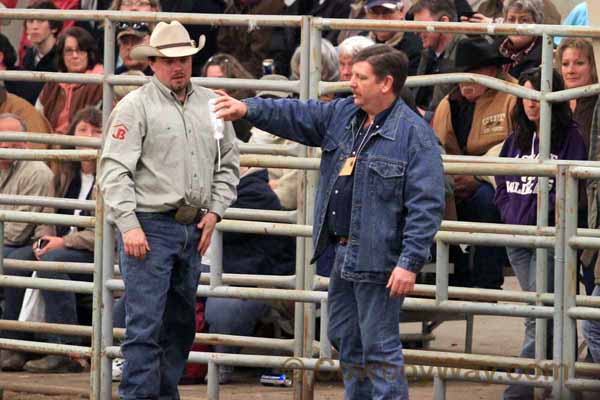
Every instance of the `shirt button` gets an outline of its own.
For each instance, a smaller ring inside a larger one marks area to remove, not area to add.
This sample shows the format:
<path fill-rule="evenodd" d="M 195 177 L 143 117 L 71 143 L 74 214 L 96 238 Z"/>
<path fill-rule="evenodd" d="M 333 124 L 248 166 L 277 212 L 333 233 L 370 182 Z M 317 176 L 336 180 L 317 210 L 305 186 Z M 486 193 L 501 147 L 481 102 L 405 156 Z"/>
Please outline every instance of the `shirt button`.
<path fill-rule="evenodd" d="M 337 194 L 340 192 L 337 190 L 336 189 L 334 193 Z"/>
<path fill-rule="evenodd" d="M 334 211 L 333 210 L 332 215 L 336 215 L 336 212 Z"/>
<path fill-rule="evenodd" d="M 357 153 L 354 151 L 353 150 L 352 155 L 355 155 Z"/>

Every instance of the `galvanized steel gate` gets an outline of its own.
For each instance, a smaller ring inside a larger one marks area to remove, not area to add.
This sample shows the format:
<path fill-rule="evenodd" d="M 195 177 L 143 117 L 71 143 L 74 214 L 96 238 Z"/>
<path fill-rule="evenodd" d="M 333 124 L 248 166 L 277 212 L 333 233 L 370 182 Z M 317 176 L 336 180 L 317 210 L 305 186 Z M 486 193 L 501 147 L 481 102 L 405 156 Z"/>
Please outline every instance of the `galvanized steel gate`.
<path fill-rule="evenodd" d="M 320 51 L 321 31 L 332 29 L 426 31 L 462 33 L 542 35 L 543 39 L 542 87 L 540 91 L 530 90 L 493 78 L 468 73 L 412 77 L 406 82 L 410 87 L 470 81 L 519 96 L 541 101 L 541 137 L 540 160 L 522 160 L 453 156 L 444 157 L 445 172 L 449 174 L 523 175 L 540 177 L 537 227 L 531 226 L 445 221 L 437 236 L 436 285 L 417 285 L 415 294 L 431 299 L 406 298 L 403 308 L 407 310 L 537 318 L 535 359 L 417 350 L 404 350 L 407 375 L 433 377 L 436 399 L 445 399 L 445 383 L 450 379 L 504 384 L 513 383 L 551 389 L 555 398 L 572 399 L 577 390 L 600 391 L 600 365 L 575 361 L 576 319 L 600 319 L 600 299 L 576 295 L 577 248 L 600 248 L 600 230 L 577 229 L 578 179 L 600 179 L 600 162 L 550 161 L 550 123 L 551 103 L 600 93 L 600 84 L 552 93 L 552 36 L 580 36 L 600 38 L 600 28 L 590 28 L 535 25 L 501 25 L 343 20 L 302 17 L 73 11 L 67 15 L 60 11 L 0 10 L 0 18 L 26 19 L 30 18 L 92 20 L 105 25 L 104 75 L 1 71 L 0 79 L 13 80 L 77 82 L 103 84 L 103 110 L 105 122 L 112 106 L 112 86 L 118 84 L 144 84 L 146 77 L 114 76 L 115 23 L 122 21 L 169 21 L 175 19 L 187 24 L 238 25 L 254 29 L 278 26 L 301 28 L 301 80 L 289 82 L 195 78 L 196 82 L 208 87 L 282 90 L 298 93 L 301 99 L 316 98 L 321 94 L 347 89 L 344 83 L 320 83 Z M 287 352 L 290 356 L 243 355 L 211 353 L 191 353 L 190 362 L 209 363 L 208 399 L 219 398 L 218 365 L 270 366 L 294 369 L 294 399 L 313 399 L 315 373 L 328 374 L 340 367 L 324 334 L 319 344 L 315 340 L 315 304 L 321 304 L 321 332 L 327 332 L 327 278 L 316 276 L 314 266 L 307 265 L 312 249 L 310 237 L 319 162 L 313 149 L 303 148 L 299 154 L 289 147 L 243 145 L 241 163 L 246 166 L 289 168 L 305 170 L 303 182 L 298 191 L 298 210 L 293 212 L 229 209 L 214 238 L 219 245 L 223 231 L 297 236 L 296 275 L 285 277 L 222 274 L 221 259 L 215 260 L 208 280 L 203 276 L 197 296 L 245 298 L 295 301 L 294 339 L 273 339 L 224 335 L 197 334 L 195 341 L 210 344 L 226 344 Z M 93 294 L 93 327 L 0 320 L 0 329 L 61 333 L 92 337 L 92 347 L 86 347 L 0 339 L 0 348 L 90 357 L 92 361 L 90 398 L 111 399 L 111 358 L 119 356 L 120 349 L 113 345 L 113 337 L 123 337 L 123 330 L 112 328 L 112 291 L 123 289 L 123 281 L 114 278 L 114 232 L 104 219 L 102 199 L 90 201 L 0 195 L 2 204 L 36 204 L 54 207 L 96 210 L 95 217 L 0 211 L 0 235 L 6 222 L 33 222 L 43 224 L 64 224 L 96 228 L 95 264 L 30 262 L 3 259 L 3 246 L 0 242 L 0 286 L 28 287 Z M 537 293 L 448 287 L 448 245 L 458 243 L 537 248 Z M 96 158 L 98 152 L 91 150 L 0 150 L 0 158 L 30 160 L 79 160 Z M 3 266 L 30 270 L 41 269 L 94 273 L 94 283 L 18 277 L 2 275 Z M 100 147 L 100 141 L 56 135 L 0 132 L 0 141 L 19 141 Z M 546 252 L 550 247 L 555 251 L 555 294 L 548 294 L 545 280 Z M 548 191 L 546 182 L 551 176 L 556 178 L 556 227 L 548 227 Z M 554 320 L 554 343 L 552 361 L 545 352 L 545 327 L 549 318 Z M 495 372 L 495 368 L 533 367 L 535 374 Z M 0 389 L 45 392 L 40 388 L 0 383 Z M 267 288 L 235 287 L 226 285 L 271 285 Z"/>

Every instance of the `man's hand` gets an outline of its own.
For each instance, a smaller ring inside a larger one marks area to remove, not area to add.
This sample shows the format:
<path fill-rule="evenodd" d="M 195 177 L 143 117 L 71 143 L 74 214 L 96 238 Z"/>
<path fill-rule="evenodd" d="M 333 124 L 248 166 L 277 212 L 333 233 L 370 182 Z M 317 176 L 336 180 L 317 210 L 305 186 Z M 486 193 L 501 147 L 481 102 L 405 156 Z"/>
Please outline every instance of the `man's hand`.
<path fill-rule="evenodd" d="M 52 250 L 61 249 L 65 247 L 65 242 L 62 237 L 50 236 L 43 236 L 39 239 L 49 242 L 42 248 L 37 248 L 37 242 L 35 242 L 33 246 L 34 254 L 37 260 L 40 260 L 43 255 Z"/>
<path fill-rule="evenodd" d="M 405 296 L 409 294 L 413 291 L 416 279 L 416 274 L 412 272 L 398 266 L 393 269 L 387 284 L 386 288 L 390 289 L 390 297 L 398 297 Z"/>
<path fill-rule="evenodd" d="M 215 100 L 215 107 L 216 117 L 224 120 L 225 121 L 233 121 L 238 120 L 245 117 L 247 113 L 247 106 L 243 102 L 236 99 L 228 95 L 224 92 L 220 91 L 215 91 L 222 96 Z"/>
<path fill-rule="evenodd" d="M 470 198 L 475 192 L 479 188 L 480 182 L 476 180 L 474 176 L 466 175 L 458 175 L 454 177 L 454 183 L 455 187 L 454 192 L 455 198 L 463 200 Z"/>
<path fill-rule="evenodd" d="M 151 250 L 150 248 L 144 232 L 141 228 L 135 228 L 128 231 L 123 234 L 123 240 L 126 256 L 132 256 L 142 261 L 145 257 L 147 252 Z"/>
<path fill-rule="evenodd" d="M 211 242 L 212 235 L 218 220 L 216 213 L 208 212 L 197 225 L 198 229 L 202 230 L 201 238 L 198 244 L 198 251 L 200 255 L 204 256 Z"/>

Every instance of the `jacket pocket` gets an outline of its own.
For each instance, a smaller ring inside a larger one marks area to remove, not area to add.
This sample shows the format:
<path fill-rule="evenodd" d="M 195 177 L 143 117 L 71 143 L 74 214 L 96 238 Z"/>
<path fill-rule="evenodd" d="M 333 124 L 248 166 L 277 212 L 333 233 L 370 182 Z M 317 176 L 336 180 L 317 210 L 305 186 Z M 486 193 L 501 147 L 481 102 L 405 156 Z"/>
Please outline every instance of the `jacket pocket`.
<path fill-rule="evenodd" d="M 376 195 L 379 199 L 387 201 L 395 199 L 401 200 L 406 162 L 387 160 L 370 160 L 368 164 L 369 178 L 369 192 Z"/>

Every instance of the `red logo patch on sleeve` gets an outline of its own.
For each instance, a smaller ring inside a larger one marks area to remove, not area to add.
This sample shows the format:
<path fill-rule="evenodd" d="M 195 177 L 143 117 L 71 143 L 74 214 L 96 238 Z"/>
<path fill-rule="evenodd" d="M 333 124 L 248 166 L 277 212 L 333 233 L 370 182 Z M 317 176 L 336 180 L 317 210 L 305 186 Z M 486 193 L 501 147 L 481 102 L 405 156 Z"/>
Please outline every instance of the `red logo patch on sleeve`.
<path fill-rule="evenodd" d="M 128 128 L 124 125 L 120 124 L 115 126 L 114 127 L 113 129 L 114 131 L 111 137 L 117 140 L 124 140 L 127 132 L 128 132 Z"/>

